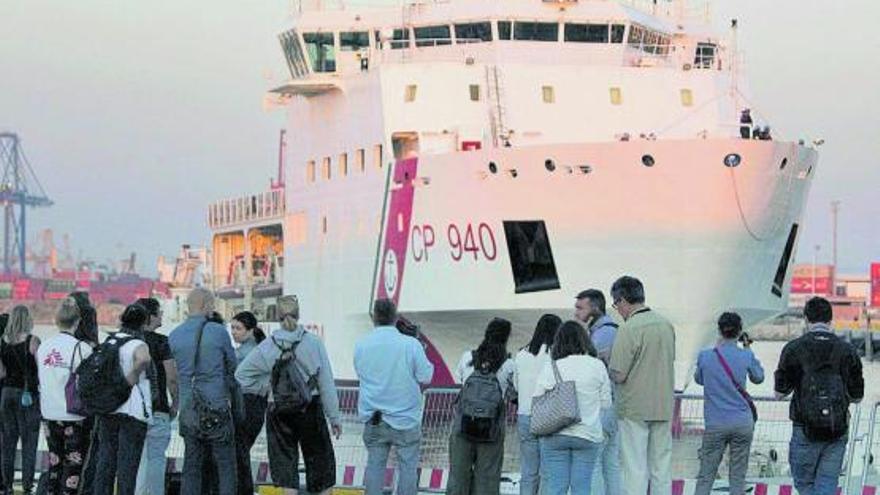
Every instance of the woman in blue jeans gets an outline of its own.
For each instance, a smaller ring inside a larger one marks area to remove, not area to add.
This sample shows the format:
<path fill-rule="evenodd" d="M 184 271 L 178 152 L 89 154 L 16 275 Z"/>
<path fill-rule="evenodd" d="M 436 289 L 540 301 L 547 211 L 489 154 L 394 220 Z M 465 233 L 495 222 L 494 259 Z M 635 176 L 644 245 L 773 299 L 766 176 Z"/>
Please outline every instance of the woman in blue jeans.
<path fill-rule="evenodd" d="M 568 321 L 560 327 L 551 351 L 552 361 L 542 369 L 537 379 L 534 397 L 540 397 L 557 385 L 556 371 L 562 381 L 575 381 L 581 421 L 558 432 L 540 439 L 542 491 L 546 495 L 589 495 L 593 470 L 599 454 L 604 436 L 601 418 L 601 409 L 611 407 L 611 385 L 605 366 L 597 357 L 596 349 L 590 341 L 587 332 L 578 322 Z"/>
<path fill-rule="evenodd" d="M 563 322 L 557 315 L 545 314 L 539 320 L 531 340 L 528 345 L 519 351 L 515 358 L 515 382 L 519 397 L 517 426 L 519 435 L 521 455 L 520 460 L 521 474 L 519 486 L 521 495 L 538 495 L 540 486 L 539 470 L 540 464 L 539 439 L 529 432 L 532 399 L 538 374 L 550 361 L 550 349 L 558 329 Z"/>

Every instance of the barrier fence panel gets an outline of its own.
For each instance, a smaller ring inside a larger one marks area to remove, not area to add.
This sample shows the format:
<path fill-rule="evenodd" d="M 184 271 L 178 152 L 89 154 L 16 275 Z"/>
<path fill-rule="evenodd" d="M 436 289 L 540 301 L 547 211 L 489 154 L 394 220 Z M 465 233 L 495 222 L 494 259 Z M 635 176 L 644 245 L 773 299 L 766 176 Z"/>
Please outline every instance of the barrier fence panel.
<path fill-rule="evenodd" d="M 792 426 L 789 416 L 789 401 L 780 401 L 767 397 L 754 397 L 759 418 L 756 424 L 747 478 L 751 481 L 791 483 L 791 472 L 788 461 L 788 455 Z M 422 437 L 420 467 L 424 470 L 449 471 L 448 443 L 455 424 L 457 388 L 426 389 L 423 399 Z M 672 425 L 673 443 L 672 479 L 696 479 L 699 469 L 699 452 L 705 427 L 703 412 L 703 397 L 695 395 L 677 395 L 675 401 L 675 418 Z M 877 423 L 880 419 L 880 401 L 861 422 L 858 405 L 851 408 L 852 424 L 843 474 L 856 473 L 860 476 L 842 478 L 842 484 L 876 486 L 880 481 L 880 477 L 874 467 L 873 460 L 880 451 L 880 435 L 875 435 Z M 343 434 L 334 444 L 337 465 L 341 468 L 351 466 L 361 470 L 367 465 L 367 455 L 362 438 L 364 425 L 357 415 L 358 388 L 354 387 L 338 387 Z M 519 470 L 519 448 L 516 405 L 509 403 L 506 417 L 504 473 L 517 480 Z M 180 470 L 184 456 L 183 441 L 177 434 L 176 420 L 173 424 L 172 440 L 167 454 L 173 466 Z M 268 462 L 264 430 L 252 450 L 252 461 L 256 469 Z M 718 471 L 719 478 L 726 479 L 728 471 L 726 456 Z M 361 485 L 362 478 L 359 473 L 352 484 L 356 486 Z M 396 467 L 393 451 L 389 459 L 389 467 Z"/>

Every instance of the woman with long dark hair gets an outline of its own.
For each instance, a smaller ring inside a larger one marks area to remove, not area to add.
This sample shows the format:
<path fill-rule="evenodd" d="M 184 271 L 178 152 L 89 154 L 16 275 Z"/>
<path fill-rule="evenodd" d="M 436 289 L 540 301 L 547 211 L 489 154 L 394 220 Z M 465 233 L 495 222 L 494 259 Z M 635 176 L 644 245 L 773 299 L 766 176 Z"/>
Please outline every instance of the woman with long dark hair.
<path fill-rule="evenodd" d="M 576 321 L 567 321 L 559 329 L 551 353 L 552 362 L 544 367 L 537 379 L 534 397 L 539 397 L 556 386 L 556 367 L 562 381 L 575 381 L 580 417 L 580 422 L 562 429 L 558 432 L 540 439 L 542 492 L 547 495 L 589 495 L 592 476 L 604 437 L 601 419 L 601 409 L 611 407 L 611 386 L 607 371 L 603 362 L 597 358 L 598 354 L 583 326 Z"/>
<path fill-rule="evenodd" d="M 14 475 L 14 468 L 17 444 L 21 439 L 22 487 L 25 493 L 32 493 L 35 471 L 36 453 L 39 435 L 41 417 L 39 399 L 39 382 L 37 365 L 35 357 L 40 343 L 39 339 L 31 334 L 34 324 L 29 310 L 26 306 L 20 305 L 14 307 L 10 314 L 9 323 L 0 342 L 0 378 L 5 378 L 0 400 L 0 416 L 3 422 L 3 439 L 2 464 L 3 478 L 10 485 Z M 7 492 L 11 492 L 12 486 L 6 486 Z"/>
<path fill-rule="evenodd" d="M 243 393 L 244 409 L 244 418 L 236 423 L 237 486 L 238 495 L 250 495 L 254 493 L 252 476 L 250 451 L 264 425 L 268 403 L 267 396 L 253 393 Z M 247 310 L 235 315 L 231 321 L 231 331 L 233 339 L 237 345 L 236 356 L 239 364 L 266 339 L 265 333 L 259 328 L 256 316 Z"/>
<path fill-rule="evenodd" d="M 530 424 L 532 399 L 538 374 L 550 360 L 550 350 L 562 321 L 557 315 L 545 314 L 539 320 L 529 344 L 519 351 L 515 358 L 515 377 L 514 381 L 519 399 L 517 425 L 519 435 L 521 455 L 520 460 L 521 475 L 520 482 L 520 495 L 537 495 L 539 491 L 540 448 L 538 438 L 530 433 Z"/>
<path fill-rule="evenodd" d="M 465 352 L 457 366 L 457 377 L 464 384 L 458 403 L 458 411 L 449 443 L 450 469 L 447 491 L 449 495 L 495 495 L 499 493 L 504 450 L 504 436 L 506 413 L 506 392 L 514 388 L 513 377 L 515 364 L 507 351 L 507 344 L 511 331 L 511 323 L 504 319 L 496 318 L 488 323 L 483 340 L 475 350 Z M 499 404 L 484 404 L 498 408 L 497 417 L 489 419 L 486 424 L 472 423 L 466 418 L 469 388 L 479 387 L 493 375 L 500 390 Z M 489 440 L 473 438 L 489 429 L 497 433 L 488 434 Z"/>

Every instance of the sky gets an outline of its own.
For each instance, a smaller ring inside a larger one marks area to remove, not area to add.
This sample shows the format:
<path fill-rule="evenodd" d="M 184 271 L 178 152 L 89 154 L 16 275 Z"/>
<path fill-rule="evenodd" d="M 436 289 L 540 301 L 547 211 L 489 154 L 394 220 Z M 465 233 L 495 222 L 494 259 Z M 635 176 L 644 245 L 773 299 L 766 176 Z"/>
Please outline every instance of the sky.
<path fill-rule="evenodd" d="M 154 274 L 157 255 L 174 256 L 182 243 L 205 244 L 210 238 L 205 211 L 211 201 L 264 190 L 276 168 L 278 133 L 283 124 L 283 112 L 264 110 L 261 103 L 265 91 L 283 78 L 284 64 L 276 36 L 285 24 L 289 1 L 122 0 L 0 0 L 0 131 L 18 132 L 29 160 L 55 207 L 29 212 L 30 237 L 42 228 L 53 228 L 57 238 L 68 232 L 76 255 L 102 260 L 121 259 L 136 251 L 140 270 Z M 733 17 L 739 20 L 739 39 L 756 111 L 767 117 L 779 136 L 825 138 L 807 210 L 797 259 L 810 262 L 819 244 L 818 262 L 831 262 L 831 200 L 840 200 L 839 233 L 839 271 L 865 274 L 869 261 L 880 261 L 880 95 L 880 5 L 874 1 L 820 2 L 813 0 L 724 0 L 711 4 L 716 23 L 723 26 Z"/>

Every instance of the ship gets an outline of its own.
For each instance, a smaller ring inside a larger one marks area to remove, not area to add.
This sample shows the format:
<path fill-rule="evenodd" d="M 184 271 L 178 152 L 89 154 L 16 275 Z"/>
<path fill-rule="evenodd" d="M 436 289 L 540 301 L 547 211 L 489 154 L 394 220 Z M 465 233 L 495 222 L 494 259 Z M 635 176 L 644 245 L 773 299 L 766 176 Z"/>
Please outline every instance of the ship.
<path fill-rule="evenodd" d="M 751 101 L 734 21 L 728 31 L 713 29 L 705 2 L 623 0 L 431 0 L 383 5 L 299 2 L 279 38 L 288 74 L 265 94 L 266 104 L 287 113 L 283 188 L 210 205 L 207 218 L 214 231 L 214 278 L 225 278 L 229 291 L 245 284 L 250 290 L 231 299 L 254 301 L 255 287 L 267 294 L 297 294 L 305 323 L 325 340 L 337 378 L 353 378 L 353 343 L 372 328 L 370 310 L 377 297 L 394 299 L 402 315 L 417 325 L 435 368 L 434 385 L 454 384 L 453 367 L 463 352 L 478 345 L 488 320 L 500 316 L 513 322 L 512 350 L 526 342 L 544 312 L 572 318 L 576 293 L 591 287 L 607 291 L 620 275 L 636 276 L 644 283 L 649 306 L 669 318 L 676 327 L 676 388 L 684 389 L 698 350 L 715 340 L 717 315 L 736 310 L 750 326 L 784 312 L 805 204 L 818 161 L 817 142 L 778 134 Z"/>

